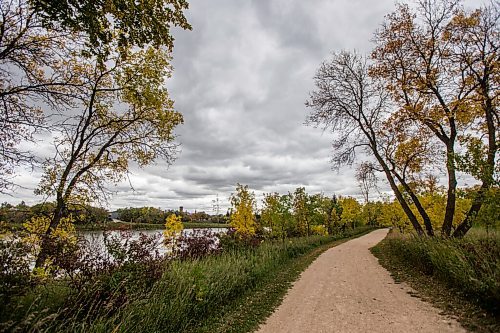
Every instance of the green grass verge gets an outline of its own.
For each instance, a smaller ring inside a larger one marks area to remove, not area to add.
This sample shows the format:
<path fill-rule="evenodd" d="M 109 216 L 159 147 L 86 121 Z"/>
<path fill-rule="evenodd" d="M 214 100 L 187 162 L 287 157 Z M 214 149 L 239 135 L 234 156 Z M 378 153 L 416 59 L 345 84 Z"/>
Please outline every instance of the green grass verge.
<path fill-rule="evenodd" d="M 306 268 L 321 254 L 330 248 L 341 244 L 351 239 L 359 237 L 374 230 L 374 228 L 366 228 L 362 227 L 357 229 L 349 236 L 342 239 L 333 239 L 314 248 L 301 256 L 294 259 L 287 265 L 283 267 L 278 267 L 270 274 L 258 285 L 227 304 L 218 310 L 213 316 L 208 318 L 197 326 L 192 328 L 187 332 L 200 333 L 239 333 L 252 332 L 270 316 L 273 312 L 281 303 L 288 290 Z"/>
<path fill-rule="evenodd" d="M 473 236 L 458 240 L 454 239 L 404 237 L 392 231 L 384 240 L 372 249 L 372 253 L 380 260 L 381 265 L 389 271 L 397 282 L 407 282 L 416 292 L 419 297 L 434 304 L 446 314 L 456 317 L 462 325 L 472 331 L 479 332 L 500 332 L 500 238 L 496 237 L 485 238 Z"/>

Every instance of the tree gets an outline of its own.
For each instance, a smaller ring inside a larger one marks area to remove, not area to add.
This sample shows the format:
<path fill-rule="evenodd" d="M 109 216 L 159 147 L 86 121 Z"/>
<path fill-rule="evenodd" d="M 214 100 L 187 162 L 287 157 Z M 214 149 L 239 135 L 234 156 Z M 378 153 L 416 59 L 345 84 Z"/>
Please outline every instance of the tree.
<path fill-rule="evenodd" d="M 375 201 L 377 202 L 368 202 L 363 205 L 361 214 L 363 222 L 368 225 L 375 226 L 380 224 L 382 217 L 382 208 L 383 204 L 379 201 Z"/>
<path fill-rule="evenodd" d="M 235 228 L 237 234 L 244 237 L 255 235 L 257 228 L 257 222 L 254 213 L 256 207 L 255 194 L 248 189 L 248 185 L 237 184 L 236 193 L 232 194 L 230 200 L 232 208 L 232 212 L 230 218 L 230 223 L 231 227 Z"/>
<path fill-rule="evenodd" d="M 453 236 L 461 237 L 469 230 L 475 217 L 479 211 L 488 189 L 498 183 L 497 138 L 498 132 L 498 9 L 494 6 L 481 8 L 473 12 L 467 12 L 459 6 L 459 1 L 438 0 L 434 1 L 418 1 L 415 11 L 406 5 L 399 5 L 396 11 L 388 16 L 375 38 L 377 44 L 370 63 L 358 55 L 345 52 L 333 56 L 331 61 L 323 63 L 315 77 L 317 89 L 306 104 L 314 110 L 309 119 L 311 123 L 329 128 L 337 135 L 333 145 L 336 152 L 332 160 L 336 166 L 353 163 L 357 152 L 362 149 L 374 158 L 373 170 L 383 173 L 408 219 L 418 234 L 423 234 L 422 222 L 428 235 L 433 237 L 435 227 L 418 191 L 427 180 L 429 174 L 434 175 L 445 169 L 447 173 L 446 202 L 443 219 L 438 225 L 444 237 L 450 236 L 455 225 L 457 210 L 457 171 L 469 172 L 481 181 L 481 185 L 465 217 L 455 230 Z"/>
<path fill-rule="evenodd" d="M 24 229 L 22 233 L 22 239 L 23 243 L 29 246 L 30 252 L 30 260 L 39 259 L 41 251 L 44 251 L 43 256 L 44 260 L 43 265 L 36 265 L 34 273 L 44 275 L 52 270 L 57 268 L 52 265 L 53 261 L 63 257 L 65 254 L 74 250 L 77 243 L 77 236 L 72 214 L 61 218 L 57 226 L 51 230 L 51 233 L 47 235 L 46 232 L 50 225 L 51 221 L 50 217 L 40 216 L 36 216 L 27 221 L 23 225 Z"/>
<path fill-rule="evenodd" d="M 411 226 L 409 221 L 399 202 L 386 200 L 382 205 L 381 218 L 382 224 L 388 226 L 392 226 L 399 229 L 398 230 L 402 233 L 408 230 Z"/>
<path fill-rule="evenodd" d="M 331 199 L 327 198 L 324 202 L 324 208 L 326 212 L 327 216 L 327 220 L 326 224 L 327 226 L 328 232 L 331 236 L 340 226 L 340 221 L 342 213 L 342 208 L 335 194 Z"/>
<path fill-rule="evenodd" d="M 361 222 L 362 207 L 357 201 L 357 200 L 351 197 L 340 197 L 339 200 L 339 204 L 342 208 L 341 220 L 344 224 L 348 225 L 350 224 L 353 228 Z"/>
<path fill-rule="evenodd" d="M 267 227 L 271 229 L 271 235 L 274 237 L 281 238 L 283 241 L 287 235 L 290 222 L 292 218 L 291 207 L 291 199 L 290 195 L 280 195 L 277 193 L 264 194 L 263 207 L 261 213 L 261 222 L 263 227 Z"/>
<path fill-rule="evenodd" d="M 159 158 L 170 164 L 173 160 L 177 145 L 173 143 L 174 137 L 173 129 L 183 121 L 182 115 L 173 109 L 173 103 L 163 85 L 165 80 L 171 73 L 169 62 L 170 58 L 166 50 L 150 48 L 133 52 L 129 50 L 126 58 L 118 54 L 109 55 L 103 66 L 96 57 L 91 59 L 79 59 L 74 64 L 74 71 L 79 73 L 83 83 L 79 97 L 79 101 L 75 106 L 77 112 L 69 110 L 59 116 L 55 157 L 45 162 L 45 172 L 36 193 L 56 197 L 56 208 L 46 233 L 47 239 L 66 214 L 68 205 L 75 202 L 82 203 L 97 201 L 107 196 L 106 185 L 123 179 L 128 171 L 130 161 L 135 161 L 140 166 L 145 166 Z M 44 263 L 47 249 L 42 241 L 42 249 L 36 263 L 37 268 Z"/>
<path fill-rule="evenodd" d="M 180 217 L 175 214 L 171 214 L 166 218 L 165 223 L 165 228 L 164 234 L 165 238 L 178 237 L 181 233 L 183 229 L 183 225 Z"/>
<path fill-rule="evenodd" d="M 298 187 L 293 194 L 293 200 L 292 204 L 293 210 L 293 217 L 295 221 L 295 224 L 298 235 L 304 236 L 309 236 L 311 232 L 311 219 L 309 207 L 309 196 L 305 191 L 305 187 Z"/>
<path fill-rule="evenodd" d="M 395 122 L 408 122 L 431 133 L 433 139 L 441 145 L 439 153 L 443 158 L 448 177 L 445 214 L 441 225 L 442 235 L 447 236 L 451 235 L 456 206 L 458 145 L 462 141 L 469 157 L 481 150 L 482 168 L 478 168 L 478 163 L 469 163 L 480 175 L 482 186 L 465 219 L 455 231 L 454 236 L 463 236 L 472 224 L 472 220 L 482 205 L 483 195 L 493 183 L 496 155 L 497 151 L 496 134 L 498 127 L 497 99 L 498 95 L 498 8 L 494 5 L 467 12 L 459 6 L 460 1 L 438 0 L 434 1 L 418 1 L 416 10 L 412 10 L 408 5 L 399 5 L 396 11 L 388 16 L 382 27 L 376 34 L 377 45 L 372 54 L 375 62 L 371 70 L 372 75 L 385 81 L 385 86 L 399 107 Z M 461 168 L 474 174 L 471 169 Z M 482 136 L 488 139 L 482 143 Z"/>
<path fill-rule="evenodd" d="M 307 205 L 308 213 L 310 224 L 310 228 L 313 233 L 323 235 L 328 234 L 330 229 L 328 225 L 331 219 L 332 208 L 332 204 L 331 199 L 327 198 L 321 193 L 316 193 L 318 194 L 308 195 Z"/>
<path fill-rule="evenodd" d="M 141 1 L 115 0 L 108 1 L 80 0 L 53 1 L 49 0 L 7 0 L 0 3 L 0 90 L 0 185 L 0 192 L 7 192 L 15 186 L 15 169 L 19 166 L 32 166 L 37 161 L 31 151 L 20 149 L 20 143 L 35 140 L 34 134 L 43 130 L 50 130 L 50 124 L 45 121 L 48 116 L 53 118 L 55 113 L 64 112 L 73 107 L 74 100 L 80 92 L 82 81 L 78 71 L 72 62 L 72 58 L 76 55 L 97 61 L 103 66 L 109 56 L 118 53 L 122 60 L 128 56 L 131 50 L 143 49 L 151 46 L 171 52 L 174 39 L 170 33 L 170 29 L 175 26 L 184 29 L 191 29 L 183 13 L 189 6 L 185 0 Z"/>
<path fill-rule="evenodd" d="M 497 141 L 500 121 L 498 111 L 498 104 L 500 77 L 498 73 L 499 62 L 498 58 L 499 38 L 500 32 L 498 22 L 500 16 L 498 6 L 492 5 L 471 12 L 459 11 L 453 18 L 444 37 L 451 42 L 454 51 L 450 53 L 450 61 L 461 64 L 465 69 L 461 75 L 465 74 L 469 85 L 473 91 L 468 105 L 471 110 L 477 110 L 476 127 L 477 133 L 475 137 L 467 135 L 460 137 L 467 147 L 465 155 L 457 162 L 459 170 L 468 172 L 481 182 L 481 186 L 475 194 L 470 208 L 465 218 L 456 229 L 453 235 L 462 238 L 471 227 L 473 221 L 480 212 L 484 203 L 490 200 L 489 194 L 495 192 L 499 184 L 500 164 L 496 161 L 499 145 Z M 486 142 L 482 141 L 483 136 L 487 137 Z"/>
<path fill-rule="evenodd" d="M 88 37 L 87 53 L 95 53 L 94 50 L 102 49 L 116 42 L 121 49 L 125 50 L 136 47 L 141 48 L 146 46 L 165 47 L 172 52 L 174 39 L 170 32 L 172 26 L 190 30 L 191 28 L 184 15 L 184 11 L 190 6 L 186 0 L 148 0 L 144 1 L 108 0 L 30 0 L 35 10 L 42 18 L 45 23 L 60 25 L 67 30 L 83 33 Z"/>
<path fill-rule="evenodd" d="M 376 187 L 377 178 L 374 172 L 374 168 L 371 163 L 367 162 L 363 162 L 358 166 L 355 176 L 365 200 L 365 204 L 369 202 L 369 194 L 371 189 Z"/>
<path fill-rule="evenodd" d="M 79 84 L 79 80 L 69 68 L 65 61 L 71 53 L 78 49 L 78 36 L 53 27 L 45 27 L 31 6 L 24 0 L 9 0 L 0 2 L 0 142 L 0 193 L 6 192 L 14 186 L 15 167 L 20 166 L 31 166 L 35 161 L 32 153 L 19 147 L 22 141 L 32 141 L 35 133 L 45 128 L 43 108 L 50 107 L 55 109 L 66 107 L 71 102 L 71 98 Z"/>
<path fill-rule="evenodd" d="M 317 126 L 321 126 L 330 130 L 336 135 L 333 142 L 334 154 L 332 158 L 333 165 L 337 168 L 343 165 L 352 165 L 359 149 L 374 157 L 379 166 L 376 170 L 384 173 L 396 197 L 417 233 L 422 234 L 423 230 L 399 186 L 398 182 L 409 187 L 404 178 L 396 167 L 394 143 L 396 140 L 394 131 L 386 129 L 392 122 L 390 118 L 389 97 L 383 86 L 369 76 L 367 60 L 356 53 L 342 52 L 331 55 L 331 60 L 322 64 L 315 75 L 316 90 L 312 92 L 306 106 L 313 110 L 308 118 L 308 123 Z M 428 232 L 432 234 L 432 227 L 427 219 L 425 224 Z"/>

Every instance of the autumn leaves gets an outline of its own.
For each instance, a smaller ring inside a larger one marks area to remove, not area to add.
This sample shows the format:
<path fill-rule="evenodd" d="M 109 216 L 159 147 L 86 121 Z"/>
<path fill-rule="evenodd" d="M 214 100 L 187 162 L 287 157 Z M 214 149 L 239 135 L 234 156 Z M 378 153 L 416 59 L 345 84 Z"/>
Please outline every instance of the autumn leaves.
<path fill-rule="evenodd" d="M 459 1 L 419 1 L 415 8 L 405 5 L 398 5 L 396 11 L 387 16 L 381 27 L 375 34 L 375 47 L 370 57 L 348 52 L 336 53 L 320 66 L 315 77 L 316 87 L 306 104 L 311 109 L 309 124 L 329 128 L 334 134 L 334 150 L 333 161 L 335 166 L 354 163 L 357 153 L 364 151 L 368 156 L 368 163 L 363 163 L 364 171 L 382 173 L 387 180 L 397 200 L 416 231 L 420 234 L 434 235 L 436 222 L 432 220 L 422 201 L 426 180 L 445 172 L 447 180 L 444 194 L 446 198 L 445 213 L 438 227 L 444 236 L 462 236 L 469 230 L 485 199 L 498 185 L 498 162 L 495 162 L 498 149 L 498 37 L 498 8 L 493 5 L 469 11 L 462 8 Z M 472 175 L 481 183 L 474 190 L 473 199 L 463 220 L 454 225 L 457 204 L 458 176 L 460 172 Z"/>

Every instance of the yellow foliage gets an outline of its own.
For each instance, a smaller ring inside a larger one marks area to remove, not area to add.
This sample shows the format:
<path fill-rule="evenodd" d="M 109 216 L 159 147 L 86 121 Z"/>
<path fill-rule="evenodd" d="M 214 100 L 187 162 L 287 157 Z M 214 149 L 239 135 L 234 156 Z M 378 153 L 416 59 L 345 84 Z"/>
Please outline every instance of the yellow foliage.
<path fill-rule="evenodd" d="M 52 272 L 53 265 L 52 267 L 52 263 L 50 260 L 46 260 L 43 266 L 44 267 L 36 267 L 32 270 L 31 275 L 31 276 L 35 281 L 39 282 L 43 282 L 50 278 L 52 275 L 51 270 Z"/>
<path fill-rule="evenodd" d="M 168 216 L 166 220 L 165 227 L 166 228 L 163 233 L 166 241 L 171 239 L 172 238 L 176 238 L 180 236 L 184 227 L 183 226 L 181 218 L 175 214 L 171 214 L 173 215 Z"/>
<path fill-rule="evenodd" d="M 10 236 L 11 235 L 11 231 L 10 231 L 6 222 L 4 221 L 0 221 L 0 240 L 4 238 L 6 238 Z"/>
<path fill-rule="evenodd" d="M 39 249 L 43 238 L 49 228 L 50 222 L 50 218 L 43 216 L 35 216 L 29 221 L 24 223 L 23 226 L 25 230 L 22 241 L 32 246 L 36 253 Z M 72 216 L 62 218 L 60 222 L 56 228 L 50 232 L 50 239 L 58 241 L 68 245 L 73 245 L 77 243 L 76 229 L 73 222 L 74 220 Z"/>
<path fill-rule="evenodd" d="M 355 223 L 359 221 L 361 217 L 361 212 L 362 208 L 358 201 L 351 197 L 346 197 L 344 198 L 339 198 L 339 203 L 342 208 L 341 220 L 345 223 Z"/>
<path fill-rule="evenodd" d="M 243 186 L 237 183 L 237 193 L 232 195 L 231 199 L 231 203 L 233 208 L 233 212 L 230 218 L 230 225 L 236 229 L 236 233 L 240 235 L 245 235 L 250 236 L 256 234 L 257 224 L 255 218 L 254 212 L 255 202 L 255 197 L 254 192 L 250 193 L 247 186 Z"/>
<path fill-rule="evenodd" d="M 395 201 L 390 201 L 384 202 L 381 208 L 381 224 L 385 226 L 392 226 L 396 228 L 401 232 L 406 232 L 412 230 L 412 227 L 409 220 L 400 204 L 397 200 L 393 200 Z"/>
<path fill-rule="evenodd" d="M 446 195 L 439 193 L 426 193 L 418 197 L 423 207 L 427 213 L 430 219 L 434 229 L 439 230 L 441 227 L 444 220 L 446 208 Z M 453 225 L 458 226 L 464 219 L 469 209 L 471 204 L 470 199 L 462 198 L 457 198 L 455 205 L 455 212 L 453 220 Z M 411 207 L 418 219 L 421 224 L 422 224 L 421 218 L 413 204 Z"/>
<path fill-rule="evenodd" d="M 326 227 L 327 226 L 321 225 L 313 225 L 312 227 L 311 225 L 311 230 L 312 234 L 320 235 L 324 236 L 328 235 L 328 231 Z"/>

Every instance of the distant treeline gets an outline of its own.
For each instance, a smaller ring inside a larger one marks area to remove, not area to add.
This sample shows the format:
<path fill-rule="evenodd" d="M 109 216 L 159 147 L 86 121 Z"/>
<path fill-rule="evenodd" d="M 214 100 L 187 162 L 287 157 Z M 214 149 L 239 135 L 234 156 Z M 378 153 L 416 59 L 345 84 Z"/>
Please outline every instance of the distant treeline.
<path fill-rule="evenodd" d="M 13 224 L 19 224 L 24 223 L 30 220 L 34 217 L 51 217 L 54 212 L 55 207 L 55 203 L 51 202 L 47 202 L 29 206 L 23 201 L 17 205 L 13 205 L 5 202 L 0 205 L 0 222 L 3 222 Z M 103 208 L 94 207 L 89 205 L 69 205 L 64 215 L 72 215 L 76 224 L 88 224 L 101 223 L 106 221 L 108 217 L 108 211 Z"/>
<path fill-rule="evenodd" d="M 134 208 L 130 207 L 117 210 L 118 219 L 126 222 L 156 224 L 164 224 L 168 215 L 175 214 L 181 217 L 183 222 L 198 222 L 221 223 L 227 223 L 229 218 L 227 215 L 210 215 L 204 211 L 191 213 L 187 212 L 181 212 L 177 210 L 163 210 L 159 208 L 149 207 L 142 207 Z M 51 217 L 55 208 L 55 203 L 51 202 L 42 203 L 30 206 L 23 201 L 16 205 L 5 202 L 0 205 L 0 222 L 4 222 L 10 224 L 21 224 L 30 220 L 34 217 Z M 103 223 L 109 220 L 110 213 L 107 209 L 86 205 L 70 206 L 65 213 L 66 216 L 72 215 L 76 224 L 90 224 Z"/>
<path fill-rule="evenodd" d="M 163 210 L 159 208 L 151 207 L 144 207 L 134 208 L 130 207 L 117 210 L 118 215 L 118 219 L 126 222 L 160 224 L 164 224 L 167 217 L 173 214 L 180 216 L 183 222 L 200 222 L 223 223 L 227 223 L 228 219 L 228 216 L 220 214 L 221 215 L 210 215 L 203 211 L 191 213 L 177 210 Z"/>

